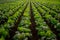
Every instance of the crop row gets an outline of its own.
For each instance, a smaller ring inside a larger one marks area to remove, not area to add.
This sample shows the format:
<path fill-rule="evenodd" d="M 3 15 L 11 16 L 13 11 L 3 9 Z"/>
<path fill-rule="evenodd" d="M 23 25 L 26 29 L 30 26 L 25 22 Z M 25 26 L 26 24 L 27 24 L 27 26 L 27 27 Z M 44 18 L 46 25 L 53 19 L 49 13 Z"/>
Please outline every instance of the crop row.
<path fill-rule="evenodd" d="M 40 14 L 34 6 L 33 5 L 33 9 L 35 20 L 37 26 L 36 27 L 36 28 L 38 31 L 39 38 L 42 40 L 53 40 L 51 39 L 55 40 L 55 36 L 51 31 L 49 28 L 49 27 L 41 16 Z"/>
<path fill-rule="evenodd" d="M 21 6 L 23 6 L 24 5 L 24 3 L 20 2 L 18 4 L 16 4 L 17 2 L 14 3 L 8 3 L 8 4 L 1 4 L 2 6 L 5 5 L 4 7 L 1 7 L 1 10 L 0 10 L 0 25 L 3 24 L 8 21 L 8 19 L 10 16 L 13 16 L 15 14 L 15 12 L 19 10 L 19 8 L 21 8 Z M 5 6 L 8 5 L 8 6 Z M 5 7 L 5 8 L 4 8 Z M 3 9 L 2 9 L 3 8 Z"/>
<path fill-rule="evenodd" d="M 53 10 L 46 7 L 38 3 L 35 4 L 37 4 L 48 13 L 57 20 L 60 21 L 60 17 L 58 13 Z"/>
<path fill-rule="evenodd" d="M 30 12 L 29 7 L 30 7 L 29 4 L 24 12 L 23 17 L 22 15 L 21 22 L 19 24 L 17 29 L 16 34 L 15 34 L 13 39 L 16 40 L 28 40 L 28 38 L 32 36 L 31 31 L 29 28 L 29 27 L 31 23 L 30 21 L 29 10 Z"/>
<path fill-rule="evenodd" d="M 46 11 L 36 4 L 34 4 L 40 14 L 46 23 L 53 32 L 57 37 L 57 39 L 59 39 L 59 35 L 60 31 L 59 32 L 60 27 L 59 29 L 60 25 L 59 27 L 60 24 L 58 20 L 57 20 L 53 17 L 51 17 L 53 16 L 46 12 Z M 58 35 L 57 36 L 57 34 L 58 34 Z"/>
<path fill-rule="evenodd" d="M 1 36 L 0 37 L 4 39 L 5 38 L 8 36 L 8 38 L 12 35 L 9 35 L 9 34 L 11 30 L 11 27 L 12 29 L 15 25 L 15 24 L 17 21 L 19 17 L 20 15 L 21 17 L 21 13 L 24 9 L 26 5 L 26 2 L 23 6 L 22 5 L 20 9 L 19 7 L 19 10 L 15 12 L 15 14 L 14 15 L 9 17 L 7 22 L 1 25 L 0 26 L 0 34 Z"/>
<path fill-rule="evenodd" d="M 0 20 L 0 40 L 60 40 L 60 18 L 59 13 L 55 11 L 57 9 L 50 9 L 52 8 L 45 6 L 47 5 L 43 5 L 38 2 L 39 3 L 34 2 L 30 2 L 23 1 L 19 2 L 7 3 L 9 4 L 5 3 L 5 4 L 0 4 L 1 5 L 0 10 L 0 15 L 1 13 Z M 4 5 L 4 7 L 2 6 Z M 9 6 L 6 6 L 7 5 Z"/>

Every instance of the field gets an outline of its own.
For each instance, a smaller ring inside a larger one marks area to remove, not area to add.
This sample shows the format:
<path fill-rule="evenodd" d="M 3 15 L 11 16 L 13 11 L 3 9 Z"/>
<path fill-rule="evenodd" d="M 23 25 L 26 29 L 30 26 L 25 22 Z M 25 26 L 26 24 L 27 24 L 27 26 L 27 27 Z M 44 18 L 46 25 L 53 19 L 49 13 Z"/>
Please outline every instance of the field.
<path fill-rule="evenodd" d="M 0 40 L 60 40 L 60 0 L 0 0 Z"/>

